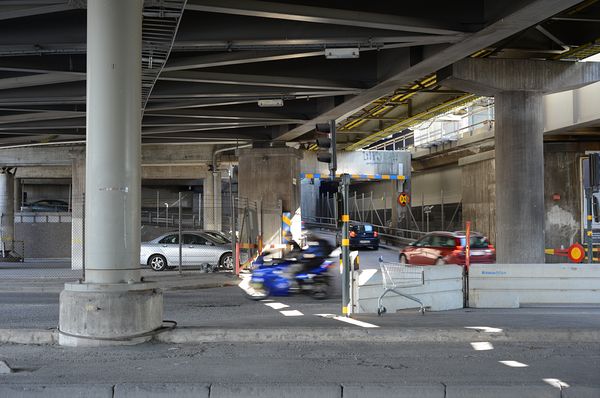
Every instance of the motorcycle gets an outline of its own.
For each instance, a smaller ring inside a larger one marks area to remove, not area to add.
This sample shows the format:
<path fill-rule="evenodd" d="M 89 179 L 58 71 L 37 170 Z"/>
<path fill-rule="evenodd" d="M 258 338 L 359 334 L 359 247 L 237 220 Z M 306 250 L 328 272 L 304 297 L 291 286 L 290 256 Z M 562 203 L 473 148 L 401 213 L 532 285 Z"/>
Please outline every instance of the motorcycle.
<path fill-rule="evenodd" d="M 329 269 L 334 266 L 333 262 L 326 259 L 318 266 L 309 270 L 301 272 L 295 275 L 295 283 L 291 283 L 287 276 L 288 272 L 287 268 L 296 262 L 294 259 L 281 259 L 265 260 L 269 253 L 265 253 L 257 258 L 253 263 L 252 269 L 252 273 L 249 284 L 250 288 L 246 293 L 249 299 L 258 300 L 264 299 L 270 296 L 288 296 L 292 292 L 296 291 L 309 294 L 316 299 L 326 299 L 329 295 L 330 278 Z"/>

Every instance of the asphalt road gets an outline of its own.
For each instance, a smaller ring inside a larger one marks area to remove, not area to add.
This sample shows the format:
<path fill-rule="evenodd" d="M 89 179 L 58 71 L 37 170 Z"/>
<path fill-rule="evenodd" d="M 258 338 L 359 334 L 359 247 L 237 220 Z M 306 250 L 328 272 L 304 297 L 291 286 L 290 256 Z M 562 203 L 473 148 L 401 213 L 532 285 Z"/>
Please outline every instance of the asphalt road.
<path fill-rule="evenodd" d="M 518 385 L 523 384 L 554 389 L 543 379 L 557 379 L 571 386 L 599 386 L 600 344 L 568 344 L 554 345 L 541 342 L 536 344 L 498 343 L 491 350 L 477 351 L 467 343 L 430 344 L 379 344 L 375 341 L 350 344 L 327 343 L 223 344 L 218 343 L 190 345 L 148 344 L 130 347 L 91 349 L 74 349 L 57 346 L 26 346 L 6 345 L 0 346 L 0 357 L 18 372 L 1 376 L 2 382 L 35 384 L 52 383 L 157 383 L 161 382 L 176 383 L 204 382 L 217 383 L 235 382 L 241 383 L 372 383 L 502 385 Z M 522 367 L 509 366 L 499 361 L 517 361 Z"/>

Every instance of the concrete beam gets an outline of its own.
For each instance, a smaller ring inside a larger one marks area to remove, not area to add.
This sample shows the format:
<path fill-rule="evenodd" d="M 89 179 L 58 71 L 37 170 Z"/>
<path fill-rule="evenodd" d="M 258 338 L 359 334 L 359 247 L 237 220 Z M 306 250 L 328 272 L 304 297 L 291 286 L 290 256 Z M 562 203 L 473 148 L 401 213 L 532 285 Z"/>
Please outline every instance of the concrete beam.
<path fill-rule="evenodd" d="M 491 96 L 499 92 L 510 91 L 525 91 L 545 93 L 550 93 L 578 88 L 595 82 L 600 81 L 600 64 L 592 62 L 586 63 L 559 61 L 549 61 L 514 59 L 487 59 L 465 58 L 437 72 L 437 80 L 446 86 L 481 95 Z"/>
<path fill-rule="evenodd" d="M 54 165 L 70 166 L 73 159 L 85 157 L 85 145 L 79 145 L 43 145 L 41 146 L 0 148 L 0 166 L 11 167 Z M 201 165 L 212 162 L 213 145 L 185 143 L 187 144 L 148 144 L 142 146 L 142 165 L 190 165 L 194 164 Z"/>
<path fill-rule="evenodd" d="M 458 163 L 460 167 L 461 166 L 477 163 L 482 161 L 494 159 L 495 157 L 495 151 L 493 150 L 489 150 L 491 151 L 488 151 L 473 155 L 464 157 L 460 159 Z"/>

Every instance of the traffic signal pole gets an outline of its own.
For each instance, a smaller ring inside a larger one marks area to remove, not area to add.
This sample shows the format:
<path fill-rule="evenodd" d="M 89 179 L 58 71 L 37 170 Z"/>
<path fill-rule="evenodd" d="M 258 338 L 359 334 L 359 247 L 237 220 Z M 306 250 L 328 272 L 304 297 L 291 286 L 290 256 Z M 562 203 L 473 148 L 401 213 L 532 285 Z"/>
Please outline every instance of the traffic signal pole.
<path fill-rule="evenodd" d="M 351 269 L 350 258 L 349 227 L 349 196 L 350 174 L 342 174 L 341 178 L 342 210 L 342 279 L 342 312 L 343 316 L 349 316 L 350 296 L 350 273 Z"/>

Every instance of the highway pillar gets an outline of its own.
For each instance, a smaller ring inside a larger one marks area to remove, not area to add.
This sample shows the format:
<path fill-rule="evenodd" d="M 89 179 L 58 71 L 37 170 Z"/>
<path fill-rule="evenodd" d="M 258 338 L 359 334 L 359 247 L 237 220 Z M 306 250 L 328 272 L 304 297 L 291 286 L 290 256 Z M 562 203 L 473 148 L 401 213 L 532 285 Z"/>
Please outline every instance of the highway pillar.
<path fill-rule="evenodd" d="M 0 168 L 0 258 L 5 257 L 9 257 L 12 250 L 13 250 L 14 232 L 14 169 L 8 168 Z"/>
<path fill-rule="evenodd" d="M 544 119 L 542 104 L 543 94 L 576 88 L 600 80 L 600 66 L 590 63 L 555 62 L 512 59 L 478 59 L 470 58 L 458 62 L 438 72 L 437 77 L 440 84 L 480 95 L 495 97 L 495 135 L 496 145 L 495 162 L 496 184 L 496 250 L 498 263 L 543 263 L 545 259 L 544 165 L 543 137 Z"/>
<path fill-rule="evenodd" d="M 22 206 L 23 184 L 23 179 L 21 178 L 15 178 L 14 181 L 14 207 L 13 207 L 15 212 L 20 212 L 21 206 Z"/>
<path fill-rule="evenodd" d="M 205 230 L 216 230 L 221 231 L 222 227 L 222 194 L 221 196 L 222 186 L 221 175 L 218 170 L 207 175 L 203 182 L 203 201 L 204 221 L 203 225 Z"/>
<path fill-rule="evenodd" d="M 545 245 L 544 170 L 542 94 L 534 92 L 514 91 L 508 91 L 495 94 L 496 130 L 495 156 L 496 188 L 496 246 L 498 263 L 543 263 L 545 259 L 544 251 Z"/>
<path fill-rule="evenodd" d="M 141 64 L 142 0 L 89 0 L 87 10 L 87 126 L 85 212 L 85 279 L 78 283 L 67 283 L 60 296 L 59 333 L 59 344 L 69 346 L 90 346 L 135 344 L 150 340 L 153 331 L 162 326 L 162 293 L 155 285 L 141 282 L 139 255 L 140 251 L 141 143 Z"/>

